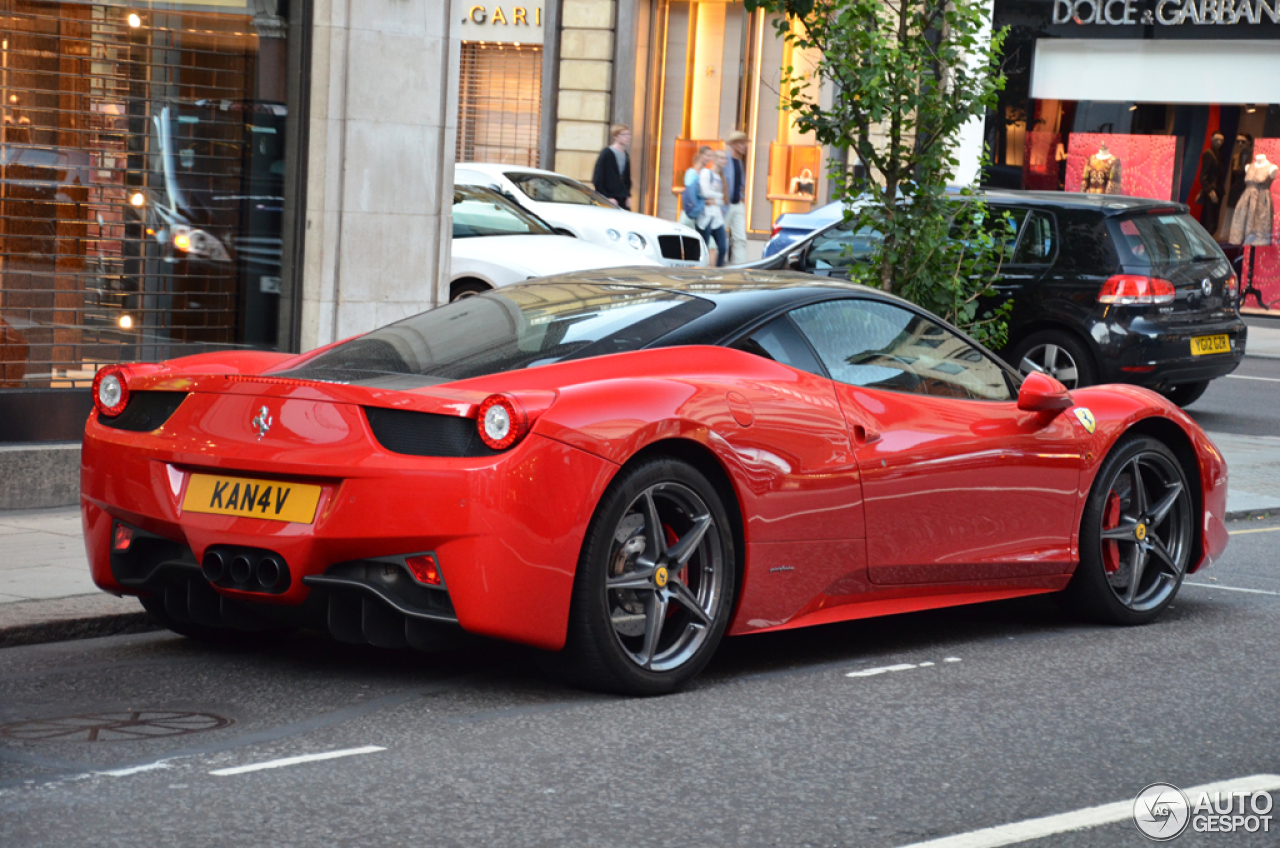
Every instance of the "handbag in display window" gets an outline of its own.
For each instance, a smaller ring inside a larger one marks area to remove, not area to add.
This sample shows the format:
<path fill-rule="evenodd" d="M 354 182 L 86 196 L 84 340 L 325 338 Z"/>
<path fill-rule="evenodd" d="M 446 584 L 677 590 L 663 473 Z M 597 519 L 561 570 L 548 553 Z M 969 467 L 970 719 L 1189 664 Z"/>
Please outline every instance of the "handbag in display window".
<path fill-rule="evenodd" d="M 814 196 L 816 188 L 815 180 L 810 169 L 804 168 L 798 176 L 792 178 L 790 186 L 790 194 L 797 195 L 801 195 Z"/>

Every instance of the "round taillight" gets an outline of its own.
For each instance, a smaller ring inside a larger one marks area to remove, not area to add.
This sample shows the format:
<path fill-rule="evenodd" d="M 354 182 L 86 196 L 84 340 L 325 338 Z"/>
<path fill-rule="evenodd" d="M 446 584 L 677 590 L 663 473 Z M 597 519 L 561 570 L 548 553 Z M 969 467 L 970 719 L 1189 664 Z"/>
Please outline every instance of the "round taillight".
<path fill-rule="evenodd" d="M 522 407 L 516 399 L 506 395 L 492 395 L 484 400 L 479 407 L 477 418 L 478 431 L 483 442 L 490 448 L 496 450 L 503 450 L 512 446 L 524 436 L 528 428 L 526 415 Z"/>
<path fill-rule="evenodd" d="M 122 413 L 129 402 L 129 392 L 127 384 L 127 371 L 117 364 L 100 369 L 95 377 L 92 390 L 95 405 L 101 415 L 113 417 Z"/>

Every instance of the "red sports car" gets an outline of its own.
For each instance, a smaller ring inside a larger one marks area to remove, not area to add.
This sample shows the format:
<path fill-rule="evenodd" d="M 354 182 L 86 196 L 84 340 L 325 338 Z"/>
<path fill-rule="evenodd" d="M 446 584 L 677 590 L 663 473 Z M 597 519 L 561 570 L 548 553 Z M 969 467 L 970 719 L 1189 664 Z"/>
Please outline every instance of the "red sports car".
<path fill-rule="evenodd" d="M 97 377 L 83 446 L 82 518 L 94 580 L 106 591 L 135 595 L 165 627 L 204 639 L 297 626 L 322 626 L 341 641 L 433 649 L 472 633 L 537 646 L 582 684 L 633 694 L 669 692 L 697 675 L 723 637 L 1055 591 L 1083 615 L 1124 625 L 1151 621 L 1171 602 L 1185 574 L 1213 562 L 1224 551 L 1227 468 L 1217 448 L 1188 416 L 1153 392 L 1126 385 L 1068 391 L 1043 373 L 1022 377 L 968 337 L 910 304 L 875 290 L 795 274 L 666 270 L 578 274 L 508 287 L 431 311 L 304 355 L 233 351 L 156 364 L 106 367 Z"/>

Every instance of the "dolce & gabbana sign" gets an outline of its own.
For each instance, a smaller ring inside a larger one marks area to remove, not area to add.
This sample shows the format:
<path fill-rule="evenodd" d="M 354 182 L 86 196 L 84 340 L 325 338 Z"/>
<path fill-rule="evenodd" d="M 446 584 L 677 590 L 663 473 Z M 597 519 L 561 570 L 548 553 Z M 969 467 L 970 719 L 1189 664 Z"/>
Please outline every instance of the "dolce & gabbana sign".
<path fill-rule="evenodd" d="M 1154 26 L 1158 27 L 1255 25 L 1280 23 L 1280 0 L 1053 0 L 1052 24 L 1056 26 Z"/>

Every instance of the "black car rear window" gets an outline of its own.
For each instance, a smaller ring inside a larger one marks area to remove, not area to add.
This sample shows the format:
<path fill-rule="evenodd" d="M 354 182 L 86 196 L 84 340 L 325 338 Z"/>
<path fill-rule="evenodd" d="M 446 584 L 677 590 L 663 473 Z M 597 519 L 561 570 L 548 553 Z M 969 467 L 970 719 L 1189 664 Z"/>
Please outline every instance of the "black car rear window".
<path fill-rule="evenodd" d="M 640 349 L 715 308 L 711 301 L 677 292 L 596 283 L 540 283 L 503 288 L 425 312 L 339 345 L 281 376 L 342 382 L 361 382 L 400 377 L 416 377 L 420 383 L 437 383 L 538 366 L 568 360 Z"/>
<path fill-rule="evenodd" d="M 1189 214 L 1181 213 L 1150 214 L 1114 219 L 1108 222 L 1122 261 L 1125 265 L 1165 265 L 1217 260 L 1224 257 L 1215 242 Z"/>

